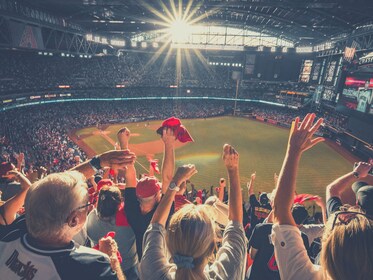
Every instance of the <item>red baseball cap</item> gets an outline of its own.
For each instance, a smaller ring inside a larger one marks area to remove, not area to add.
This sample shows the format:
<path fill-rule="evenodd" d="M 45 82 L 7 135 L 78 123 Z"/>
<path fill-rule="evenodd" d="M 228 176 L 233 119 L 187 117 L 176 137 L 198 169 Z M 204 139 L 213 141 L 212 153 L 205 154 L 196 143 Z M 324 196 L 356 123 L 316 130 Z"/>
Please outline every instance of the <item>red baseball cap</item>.
<path fill-rule="evenodd" d="M 193 139 L 186 128 L 181 123 L 180 119 L 174 117 L 170 117 L 172 118 L 169 118 L 164 121 L 163 122 L 161 127 L 157 129 L 157 133 L 161 135 L 162 135 L 163 128 L 168 127 L 173 129 L 174 131 L 175 136 L 179 141 L 183 143 L 187 142 L 191 142 L 195 141 Z"/>
<path fill-rule="evenodd" d="M 108 179 L 104 179 L 100 180 L 97 184 L 97 193 L 99 192 L 102 187 L 107 186 L 113 186 L 114 184 L 112 180 Z"/>
<path fill-rule="evenodd" d="M 138 198 L 145 198 L 153 196 L 161 189 L 161 185 L 159 181 L 158 181 L 156 177 L 151 177 L 147 176 L 138 181 L 136 188 L 136 194 Z"/>

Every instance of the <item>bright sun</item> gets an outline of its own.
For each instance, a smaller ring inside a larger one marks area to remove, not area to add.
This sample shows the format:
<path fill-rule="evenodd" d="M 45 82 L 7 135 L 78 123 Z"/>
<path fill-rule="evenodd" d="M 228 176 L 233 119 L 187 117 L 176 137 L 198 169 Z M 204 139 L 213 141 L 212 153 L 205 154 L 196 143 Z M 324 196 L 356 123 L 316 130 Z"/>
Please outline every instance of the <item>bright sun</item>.
<path fill-rule="evenodd" d="M 189 36 L 192 32 L 192 26 L 186 21 L 181 19 L 177 19 L 170 24 L 169 33 L 171 35 L 171 39 L 173 43 L 184 43 L 188 41 Z"/>

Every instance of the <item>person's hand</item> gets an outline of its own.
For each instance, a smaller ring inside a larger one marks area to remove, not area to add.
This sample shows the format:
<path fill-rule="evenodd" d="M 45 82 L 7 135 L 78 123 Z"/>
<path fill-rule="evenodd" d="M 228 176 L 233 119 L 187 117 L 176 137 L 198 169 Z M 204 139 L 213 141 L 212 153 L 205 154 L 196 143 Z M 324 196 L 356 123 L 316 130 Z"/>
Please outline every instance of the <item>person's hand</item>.
<path fill-rule="evenodd" d="M 235 149 L 230 145 L 229 144 L 225 144 L 223 148 L 223 155 L 222 157 L 225 165 L 228 170 L 231 170 L 238 169 L 239 161 L 239 155 Z"/>
<path fill-rule="evenodd" d="M 256 172 L 255 172 L 251 174 L 251 179 L 253 182 L 256 178 Z"/>
<path fill-rule="evenodd" d="M 116 242 L 112 237 L 108 236 L 109 237 L 101 238 L 99 241 L 99 250 L 104 253 L 108 255 L 111 259 L 112 258 L 117 256 L 118 247 Z"/>
<path fill-rule="evenodd" d="M 165 145 L 172 145 L 176 142 L 176 138 L 174 132 L 175 131 L 171 128 L 164 127 L 162 133 L 162 141 L 163 141 Z"/>
<path fill-rule="evenodd" d="M 118 151 L 112 150 L 99 155 L 101 167 L 109 167 L 115 170 L 120 169 L 126 169 L 126 166 L 129 165 L 134 164 L 134 163 L 136 159 L 136 155 L 128 150 L 120 150 Z"/>
<path fill-rule="evenodd" d="M 20 182 L 22 190 L 23 189 L 28 189 L 31 185 L 31 183 L 27 177 L 20 172 L 16 170 L 12 170 L 7 173 L 7 174 L 9 177 L 10 178 L 15 179 Z"/>
<path fill-rule="evenodd" d="M 302 153 L 307 150 L 311 148 L 317 144 L 325 140 L 323 137 L 319 137 L 312 139 L 312 137 L 321 125 L 324 122 L 322 118 L 318 119 L 314 125 L 314 121 L 316 116 L 313 112 L 312 114 L 307 114 L 301 123 L 299 117 L 296 118 L 292 126 L 290 133 L 288 147 L 288 152 Z"/>
<path fill-rule="evenodd" d="M 353 171 L 358 173 L 359 174 L 359 178 L 363 178 L 368 176 L 369 172 L 373 167 L 372 164 L 365 162 L 359 162 L 356 167 L 355 167 Z"/>
<path fill-rule="evenodd" d="M 172 181 L 174 181 L 179 187 L 181 183 L 189 179 L 195 174 L 198 172 L 193 164 L 187 164 L 189 165 L 184 165 L 178 168 L 174 176 Z"/>
<path fill-rule="evenodd" d="M 128 148 L 128 144 L 130 139 L 130 130 L 126 127 L 122 128 L 117 132 L 117 138 L 119 142 L 121 148 Z"/>
<path fill-rule="evenodd" d="M 17 155 L 15 157 L 17 161 L 17 163 L 21 165 L 22 163 L 23 165 L 24 157 L 24 153 L 20 152 L 22 153 L 20 153 Z"/>

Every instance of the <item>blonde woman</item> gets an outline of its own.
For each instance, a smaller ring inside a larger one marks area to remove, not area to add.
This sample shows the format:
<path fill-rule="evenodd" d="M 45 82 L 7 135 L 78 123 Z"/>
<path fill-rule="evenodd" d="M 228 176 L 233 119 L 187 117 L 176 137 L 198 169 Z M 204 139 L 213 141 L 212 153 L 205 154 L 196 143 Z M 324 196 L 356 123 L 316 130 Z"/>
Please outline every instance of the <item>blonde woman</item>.
<path fill-rule="evenodd" d="M 222 245 L 218 250 L 215 257 L 214 253 L 216 249 L 216 234 L 215 225 L 210 206 L 204 205 L 186 205 L 173 215 L 166 232 L 165 224 L 175 196 L 179 186 L 197 172 L 194 165 L 187 165 L 179 167 L 158 207 L 144 236 L 144 253 L 140 265 L 140 279 L 174 279 L 178 280 L 209 279 L 243 279 L 244 275 L 247 240 L 242 225 L 242 198 L 239 180 L 238 161 L 239 155 L 232 146 L 226 144 L 223 149 L 223 159 L 228 172 L 230 183 L 229 210 L 229 221 L 223 236 Z"/>
<path fill-rule="evenodd" d="M 322 246 L 320 266 L 313 265 L 309 259 L 303 245 L 299 229 L 296 227 L 290 211 L 293 200 L 293 195 L 296 189 L 295 182 L 299 163 L 303 152 L 311 148 L 318 143 L 323 141 L 323 137 L 312 138 L 314 134 L 322 123 L 324 119 L 318 119 L 314 125 L 315 114 L 308 114 L 301 123 L 298 117 L 296 118 L 291 130 L 286 154 L 278 182 L 278 186 L 274 201 L 274 214 L 275 224 L 272 229 L 272 239 L 275 249 L 276 261 L 279 268 L 281 279 L 300 279 L 305 280 L 310 279 L 359 280 L 372 279 L 373 273 L 373 220 L 359 208 L 354 208 L 336 212 L 330 217 L 326 225 L 322 241 Z"/>

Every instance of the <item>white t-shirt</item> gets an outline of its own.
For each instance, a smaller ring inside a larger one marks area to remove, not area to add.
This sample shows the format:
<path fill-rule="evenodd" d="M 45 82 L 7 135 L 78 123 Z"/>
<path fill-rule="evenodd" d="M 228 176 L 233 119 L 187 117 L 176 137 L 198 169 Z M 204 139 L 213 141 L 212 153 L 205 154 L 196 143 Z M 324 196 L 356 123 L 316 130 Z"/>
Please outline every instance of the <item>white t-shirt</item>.
<path fill-rule="evenodd" d="M 323 275 L 319 265 L 313 265 L 308 256 L 302 240 L 300 231 L 296 226 L 274 224 L 272 228 L 272 234 L 271 236 L 275 251 L 276 259 L 280 274 L 281 279 L 292 280 L 323 280 Z"/>

